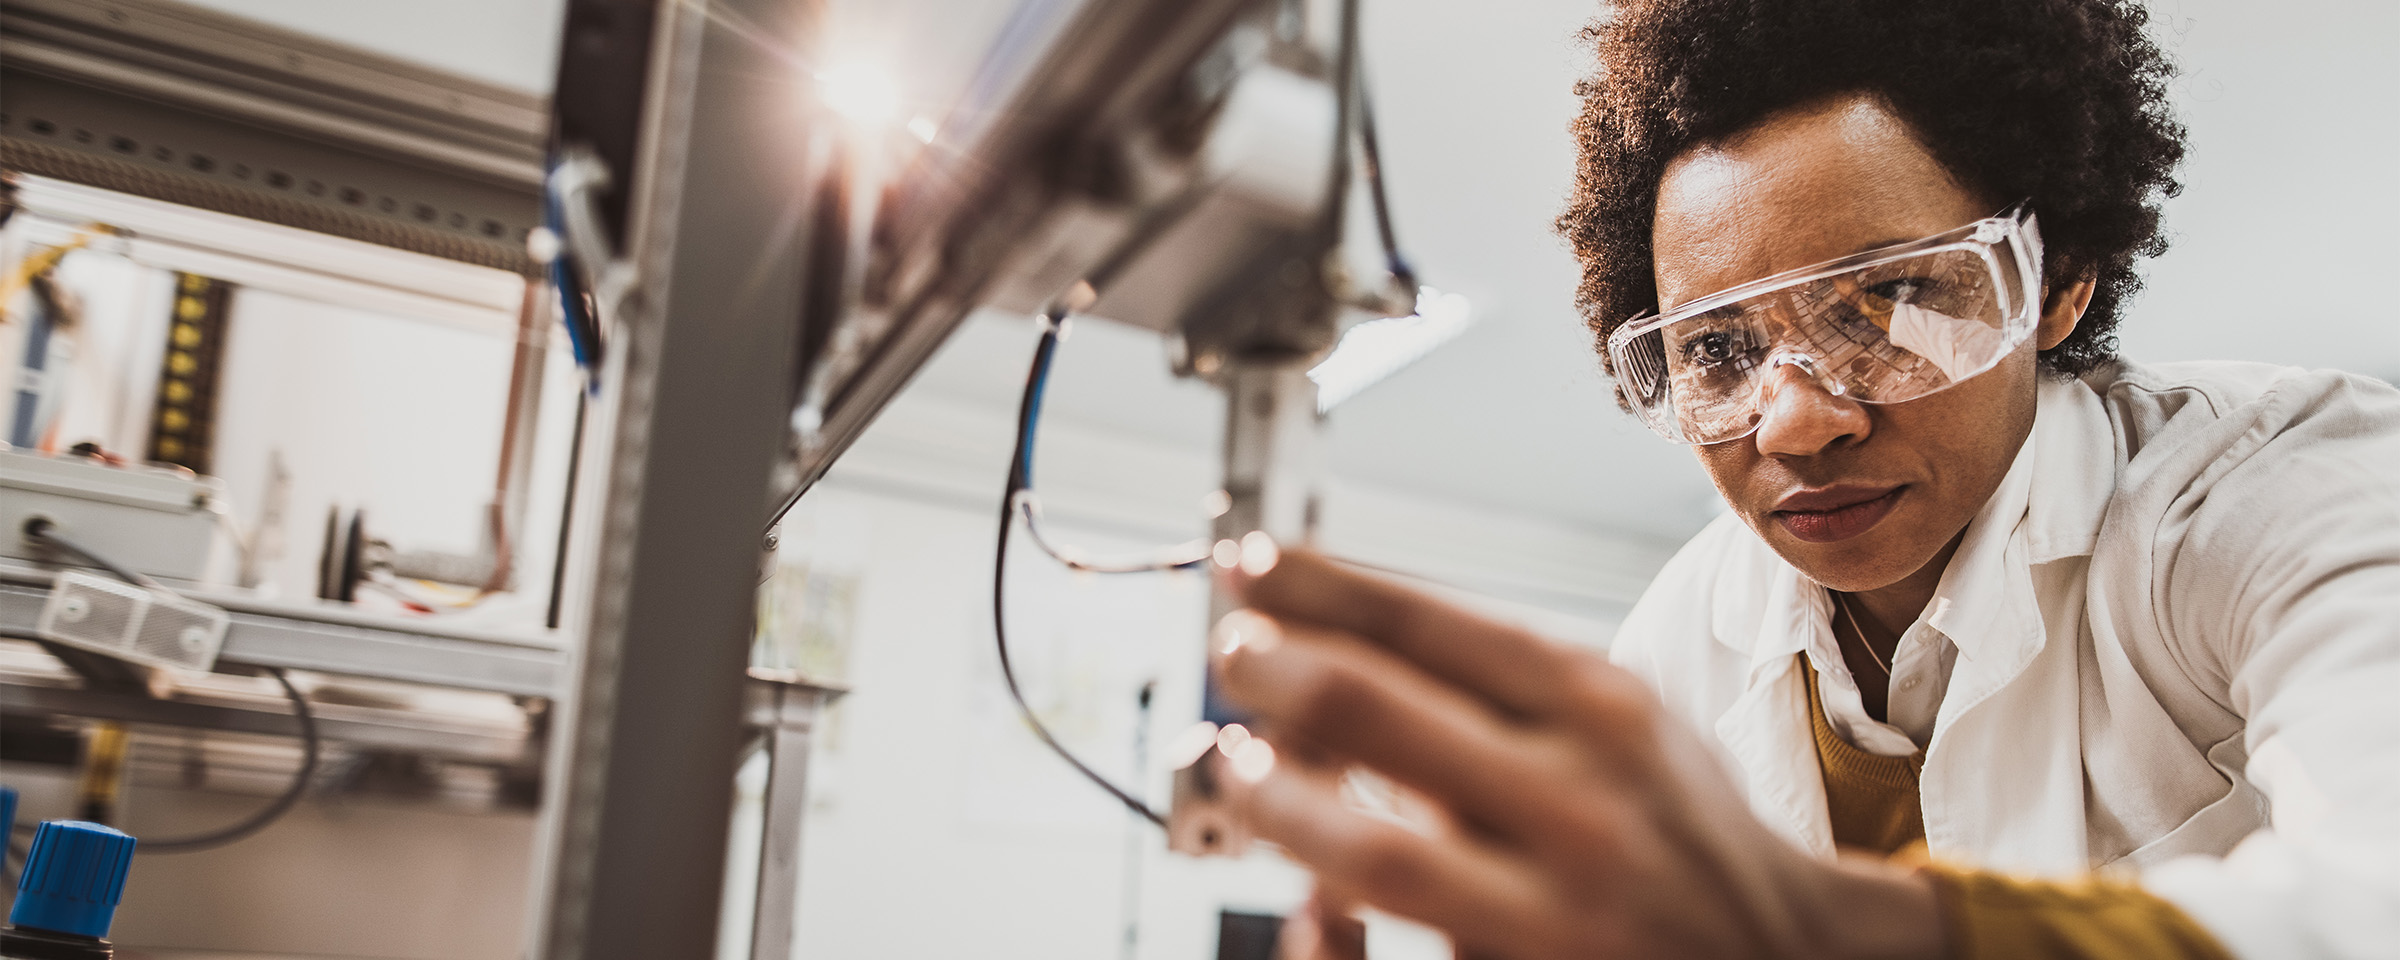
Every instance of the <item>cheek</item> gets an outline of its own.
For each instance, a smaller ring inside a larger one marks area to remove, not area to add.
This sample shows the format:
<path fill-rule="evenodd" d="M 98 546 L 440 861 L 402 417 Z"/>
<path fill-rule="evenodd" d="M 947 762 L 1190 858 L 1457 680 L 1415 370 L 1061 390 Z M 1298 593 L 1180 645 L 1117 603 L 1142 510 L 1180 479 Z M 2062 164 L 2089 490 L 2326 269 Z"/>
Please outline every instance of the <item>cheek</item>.
<path fill-rule="evenodd" d="M 1884 439 L 1910 447 L 1918 461 L 1932 470 L 1946 500 L 1956 500 L 1971 513 L 1991 492 L 2014 459 L 2032 426 L 2037 382 L 2031 353 L 2012 358 L 2000 367 L 1923 400 L 1893 406 L 1884 411 Z"/>
<path fill-rule="evenodd" d="M 1761 460 L 1752 441 L 1746 438 L 1713 445 L 1694 446 L 1692 450 L 1724 501 L 1738 512 L 1749 513 L 1751 509 L 1746 492 L 1756 481 L 1756 473 Z"/>

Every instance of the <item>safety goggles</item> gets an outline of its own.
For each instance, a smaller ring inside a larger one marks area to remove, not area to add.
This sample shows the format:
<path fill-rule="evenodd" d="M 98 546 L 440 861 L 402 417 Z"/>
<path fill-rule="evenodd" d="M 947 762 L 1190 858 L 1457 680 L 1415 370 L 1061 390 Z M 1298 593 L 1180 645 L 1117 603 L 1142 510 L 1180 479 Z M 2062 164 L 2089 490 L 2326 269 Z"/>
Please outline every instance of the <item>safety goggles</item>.
<path fill-rule="evenodd" d="M 1624 397 L 1649 427 L 1672 442 L 1710 444 L 1747 437 L 1758 428 L 1769 385 L 1788 366 L 1836 395 L 1882 405 L 1921 398 L 1991 369 L 2033 335 L 2039 315 L 2041 244 L 2029 204 L 2021 203 L 1998 215 L 1932 237 L 1855 254 L 1763 278 L 1700 298 L 1660 315 L 1635 318 L 1610 334 L 1607 345 Z"/>

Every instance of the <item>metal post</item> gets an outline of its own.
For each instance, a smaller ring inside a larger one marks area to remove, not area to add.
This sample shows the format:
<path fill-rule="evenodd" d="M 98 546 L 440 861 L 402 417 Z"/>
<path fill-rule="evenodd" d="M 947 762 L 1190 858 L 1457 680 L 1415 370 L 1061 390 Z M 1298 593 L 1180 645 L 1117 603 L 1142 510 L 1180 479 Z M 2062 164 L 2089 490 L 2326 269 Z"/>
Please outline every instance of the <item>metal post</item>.
<path fill-rule="evenodd" d="M 768 764 L 750 950 L 751 960 L 788 960 L 794 953 L 797 895 L 800 876 L 800 841 L 805 817 L 807 772 L 814 722 L 821 710 L 839 691 L 789 679 L 768 678 L 753 669 L 754 691 L 763 688 L 762 702 L 752 709 L 751 723 L 761 729 Z"/>
<path fill-rule="evenodd" d="M 1314 383 L 1308 379 L 1306 357 L 1229 362 L 1220 379 L 1226 393 L 1228 416 L 1225 443 L 1225 487 L 1228 509 L 1215 520 L 1214 533 L 1219 542 L 1240 540 L 1261 530 L 1281 544 L 1307 543 L 1315 525 L 1320 425 Z M 1249 846 L 1250 831 L 1224 806 L 1219 788 L 1227 760 L 1222 752 L 1213 748 L 1175 774 L 1167 840 L 1171 849 L 1193 855 L 1240 855 Z M 1204 683 L 1203 719 L 1223 725 L 1242 721 L 1239 712 L 1219 699 L 1212 677 Z M 1212 590 L 1210 612 L 1212 625 L 1235 607 L 1235 600 L 1221 590 Z"/>
<path fill-rule="evenodd" d="M 582 497 L 577 538 L 594 556 L 575 559 L 570 623 L 582 637 L 576 682 L 554 739 L 535 957 L 644 959 L 711 956 L 719 922 L 760 540 L 768 506 L 770 467 L 783 450 L 800 296 L 806 141 L 800 98 L 810 92 L 795 48 L 811 35 L 816 4 L 807 0 L 666 0 L 660 6 L 635 169 L 609 172 L 631 188 L 627 252 L 638 282 L 612 332 L 593 430 L 593 496 Z"/>

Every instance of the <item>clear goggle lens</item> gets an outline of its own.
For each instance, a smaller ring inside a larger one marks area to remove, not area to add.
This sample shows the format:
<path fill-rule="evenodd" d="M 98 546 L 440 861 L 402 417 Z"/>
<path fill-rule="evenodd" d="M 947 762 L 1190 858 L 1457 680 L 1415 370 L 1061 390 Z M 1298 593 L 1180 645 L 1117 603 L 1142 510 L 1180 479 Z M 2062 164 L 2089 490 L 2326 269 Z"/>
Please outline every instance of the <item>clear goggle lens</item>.
<path fill-rule="evenodd" d="M 2034 326 L 2039 254 L 2030 213 L 1984 221 L 1938 237 L 1823 264 L 1714 295 L 1660 317 L 1634 321 L 1612 336 L 1609 345 L 1626 397 L 1654 430 L 1674 441 L 1704 445 L 1743 437 L 1757 429 L 1769 380 L 1800 374 L 1830 392 L 1870 403 L 1895 403 L 1920 398 L 1990 369 L 2029 338 Z"/>

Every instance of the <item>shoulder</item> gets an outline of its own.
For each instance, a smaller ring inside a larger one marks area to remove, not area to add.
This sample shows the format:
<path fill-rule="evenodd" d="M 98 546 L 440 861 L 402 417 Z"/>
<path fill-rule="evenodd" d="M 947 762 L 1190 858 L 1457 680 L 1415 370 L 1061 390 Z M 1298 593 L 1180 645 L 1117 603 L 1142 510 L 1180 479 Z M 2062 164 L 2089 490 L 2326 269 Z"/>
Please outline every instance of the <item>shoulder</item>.
<path fill-rule="evenodd" d="M 2088 374 L 2083 381 L 2097 393 L 2135 458 L 2148 451 L 2152 440 L 2217 427 L 2220 434 L 2247 434 L 2262 440 L 2297 431 L 2312 434 L 2356 434 L 2388 444 L 2400 439 L 2400 390 L 2374 378 L 2333 370 L 2315 370 L 2248 362 L 2192 362 L 2150 365 L 2119 361 Z"/>
<path fill-rule="evenodd" d="M 2400 390 L 2372 378 L 2339 372 L 2243 363 L 2191 363 L 2151 366 L 2120 363 L 2085 379 L 2100 395 L 2116 436 L 2118 476 L 2109 518 L 2116 526 L 2157 524 L 2169 533 L 2193 523 L 2214 520 L 2254 528 L 2258 519 L 2297 512 L 2328 511 L 2339 513 L 2388 506 L 2400 484 Z"/>
<path fill-rule="evenodd" d="M 2283 513 L 2298 505 L 2338 512 L 2385 503 L 2400 485 L 2400 390 L 2375 379 L 2348 373 L 2244 363 L 2190 363 L 2149 366 L 2121 363 L 2085 379 L 2101 397 L 2117 436 L 2119 473 L 2114 513 L 2168 512 L 2179 519 L 2197 514 Z"/>
<path fill-rule="evenodd" d="M 2124 364 L 2087 380 L 2102 397 L 2118 437 L 2117 487 L 2103 530 L 2095 571 L 2140 583 L 2154 621 L 2196 676 L 2223 685 L 2263 642 L 2299 624 L 2292 615 L 2384 579 L 2400 560 L 2400 390 L 2374 379 L 2343 373 L 2243 363 L 2191 363 L 2153 366 Z"/>
<path fill-rule="evenodd" d="M 1673 703 L 1684 688 L 1711 684 L 1730 666 L 1737 671 L 1748 662 L 1750 642 L 1756 637 L 1771 572 L 1780 562 L 1738 517 L 1728 512 L 1717 517 L 1687 543 L 1664 566 L 1623 621 L 1609 650 L 1614 663 L 1640 676 Z"/>

